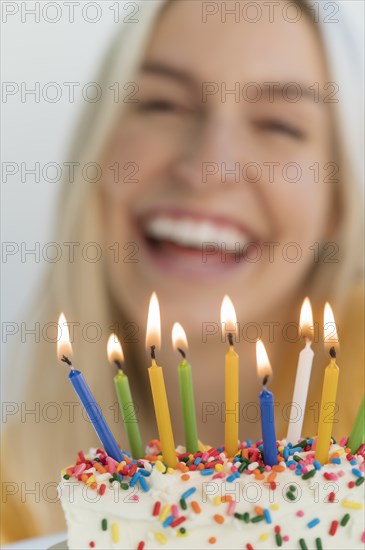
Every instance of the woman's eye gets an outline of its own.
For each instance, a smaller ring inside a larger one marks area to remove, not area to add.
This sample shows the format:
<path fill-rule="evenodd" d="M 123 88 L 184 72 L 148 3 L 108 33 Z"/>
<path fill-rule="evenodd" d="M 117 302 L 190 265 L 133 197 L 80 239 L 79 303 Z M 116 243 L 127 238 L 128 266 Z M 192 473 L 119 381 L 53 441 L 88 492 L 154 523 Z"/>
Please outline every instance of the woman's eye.
<path fill-rule="evenodd" d="M 140 110 L 150 112 L 148 111 L 165 112 L 175 112 L 184 110 L 183 108 L 176 104 L 172 102 L 165 100 L 158 100 L 152 101 L 141 101 L 139 106 Z"/>
<path fill-rule="evenodd" d="M 300 130 L 291 126 L 286 124 L 279 121 L 264 121 L 266 122 L 261 122 L 255 123 L 259 128 L 265 130 L 272 132 L 276 132 L 284 134 L 299 140 L 305 138 L 305 134 Z"/>

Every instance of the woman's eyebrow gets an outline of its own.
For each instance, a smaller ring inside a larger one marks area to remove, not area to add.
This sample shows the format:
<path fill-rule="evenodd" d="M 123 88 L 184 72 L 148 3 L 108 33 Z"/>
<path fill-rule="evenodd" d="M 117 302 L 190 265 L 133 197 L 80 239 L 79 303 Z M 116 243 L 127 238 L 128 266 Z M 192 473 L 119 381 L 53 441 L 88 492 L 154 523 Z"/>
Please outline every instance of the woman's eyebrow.
<path fill-rule="evenodd" d="M 261 93 L 260 97 L 257 102 L 261 100 L 272 102 L 282 99 L 291 103 L 295 103 L 296 101 L 289 100 L 284 96 L 290 92 L 299 93 L 299 101 L 304 100 L 317 104 L 319 106 L 323 106 L 323 95 L 313 90 L 313 84 L 306 84 L 302 82 L 287 82 L 283 83 L 276 81 L 255 82 L 251 81 L 248 85 L 257 87 Z M 163 62 L 155 61 L 146 61 L 141 68 L 141 73 L 151 74 L 171 79 L 179 82 L 184 85 L 199 91 L 201 91 L 204 82 L 198 82 L 190 73 L 183 69 L 179 69 Z M 244 85 L 242 83 L 240 93 L 243 93 Z M 207 82 L 204 84 L 217 84 L 214 82 Z"/>
<path fill-rule="evenodd" d="M 141 69 L 141 73 L 151 74 L 168 78 L 172 79 L 192 88 L 198 88 L 200 87 L 198 83 L 193 76 L 186 71 L 185 70 L 170 66 L 162 62 L 147 61 L 142 65 Z"/>
<path fill-rule="evenodd" d="M 317 89 L 314 89 L 314 84 L 299 82 L 288 81 L 283 84 L 277 81 L 275 82 L 270 82 L 254 83 L 262 89 L 262 98 L 267 100 L 268 98 L 270 103 L 275 99 L 280 99 L 294 103 L 303 99 L 308 100 L 321 106 L 325 98 Z M 295 98 L 289 99 L 289 95 L 294 95 Z"/>

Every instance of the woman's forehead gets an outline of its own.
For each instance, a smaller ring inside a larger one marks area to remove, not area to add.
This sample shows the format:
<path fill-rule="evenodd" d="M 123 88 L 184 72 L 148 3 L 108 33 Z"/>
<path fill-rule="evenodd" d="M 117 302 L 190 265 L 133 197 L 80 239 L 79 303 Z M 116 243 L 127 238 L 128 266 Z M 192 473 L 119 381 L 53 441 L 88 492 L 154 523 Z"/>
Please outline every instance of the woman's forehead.
<path fill-rule="evenodd" d="M 222 2 L 206 2 L 199 0 L 173 0 L 163 12 L 153 31 L 145 56 L 147 61 L 162 61 L 167 65 L 177 66 L 189 73 L 199 82 L 219 79 L 230 81 L 242 80 L 244 81 L 265 79 L 278 80 L 283 83 L 293 80 L 297 82 L 307 81 L 311 83 L 325 81 L 327 77 L 321 45 L 313 23 L 303 13 L 298 21 L 292 23 L 285 14 L 279 11 L 270 15 L 270 10 L 262 10 L 260 16 L 254 22 L 246 17 L 237 18 L 233 13 L 224 17 L 221 9 L 212 16 L 204 15 L 204 4 L 210 4 L 218 9 Z M 231 2 L 232 6 L 242 5 L 246 2 Z"/>

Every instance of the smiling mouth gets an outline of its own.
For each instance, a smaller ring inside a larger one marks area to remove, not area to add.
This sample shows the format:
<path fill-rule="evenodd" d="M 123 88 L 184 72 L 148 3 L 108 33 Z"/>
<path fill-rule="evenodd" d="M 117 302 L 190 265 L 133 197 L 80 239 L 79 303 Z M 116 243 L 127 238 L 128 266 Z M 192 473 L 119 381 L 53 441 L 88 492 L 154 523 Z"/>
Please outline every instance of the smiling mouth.
<path fill-rule="evenodd" d="M 180 274 L 200 276 L 221 275 L 238 267 L 244 262 L 245 256 L 244 252 L 246 245 L 258 241 L 243 226 L 226 218 L 180 211 L 173 210 L 169 211 L 155 211 L 140 219 L 138 226 L 144 247 L 151 262 L 165 271 L 174 271 Z"/>

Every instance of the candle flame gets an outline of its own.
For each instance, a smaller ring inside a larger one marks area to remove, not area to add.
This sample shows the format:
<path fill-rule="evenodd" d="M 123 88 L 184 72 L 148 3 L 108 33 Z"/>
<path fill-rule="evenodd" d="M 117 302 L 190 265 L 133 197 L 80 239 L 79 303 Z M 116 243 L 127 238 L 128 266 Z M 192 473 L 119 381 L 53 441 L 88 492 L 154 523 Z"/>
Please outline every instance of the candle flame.
<path fill-rule="evenodd" d="M 149 307 L 147 323 L 146 338 L 146 347 L 148 350 L 151 346 L 155 346 L 159 350 L 161 343 L 161 328 L 160 311 L 159 304 L 157 296 L 154 291 L 150 300 Z"/>
<path fill-rule="evenodd" d="M 326 348 L 328 349 L 332 347 L 338 347 L 338 340 L 337 329 L 332 309 L 329 303 L 327 302 L 324 309 L 324 343 Z"/>
<path fill-rule="evenodd" d="M 186 350 L 188 347 L 187 339 L 186 334 L 183 328 L 180 323 L 176 322 L 173 326 L 172 331 L 172 340 L 173 346 L 175 350 L 181 349 Z"/>
<path fill-rule="evenodd" d="M 268 356 L 263 342 L 259 339 L 256 343 L 256 350 L 257 372 L 259 377 L 263 379 L 267 376 L 272 376 L 272 370 Z"/>
<path fill-rule="evenodd" d="M 58 324 L 57 352 L 58 359 L 61 361 L 63 356 L 65 356 L 70 359 L 72 356 L 72 347 L 70 341 L 69 330 L 65 316 L 62 312 L 59 317 Z"/>
<path fill-rule="evenodd" d="M 312 310 L 309 298 L 307 296 L 303 302 L 300 314 L 300 326 L 302 334 L 306 339 L 313 340 L 313 334 L 314 330 L 313 325 L 313 319 Z"/>
<path fill-rule="evenodd" d="M 237 321 L 236 314 L 233 304 L 231 300 L 228 295 L 225 295 L 222 302 L 221 309 L 221 315 L 222 333 L 224 337 L 228 333 L 232 333 L 236 332 Z"/>
<path fill-rule="evenodd" d="M 117 361 L 124 362 L 124 356 L 122 348 L 118 338 L 113 332 L 108 339 L 107 347 L 107 351 L 108 359 L 110 363 L 113 363 Z"/>

